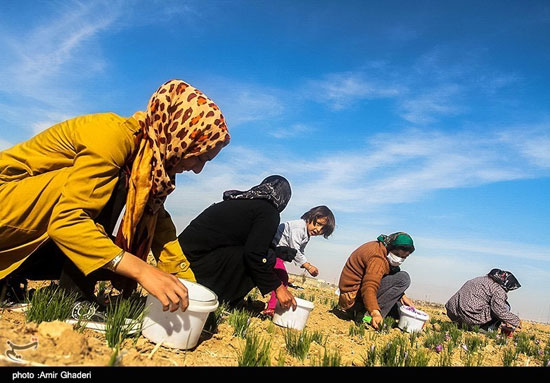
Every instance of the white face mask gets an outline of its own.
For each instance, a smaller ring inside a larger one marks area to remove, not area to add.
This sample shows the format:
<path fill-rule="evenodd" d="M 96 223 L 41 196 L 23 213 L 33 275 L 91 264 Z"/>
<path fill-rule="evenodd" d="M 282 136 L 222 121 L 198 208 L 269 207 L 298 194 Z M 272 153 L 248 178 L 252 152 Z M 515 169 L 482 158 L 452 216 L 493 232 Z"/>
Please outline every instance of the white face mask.
<path fill-rule="evenodd" d="M 393 266 L 396 267 L 396 266 L 400 266 L 405 260 L 405 259 L 398 256 L 390 252 L 387 256 L 388 261 L 392 267 Z"/>

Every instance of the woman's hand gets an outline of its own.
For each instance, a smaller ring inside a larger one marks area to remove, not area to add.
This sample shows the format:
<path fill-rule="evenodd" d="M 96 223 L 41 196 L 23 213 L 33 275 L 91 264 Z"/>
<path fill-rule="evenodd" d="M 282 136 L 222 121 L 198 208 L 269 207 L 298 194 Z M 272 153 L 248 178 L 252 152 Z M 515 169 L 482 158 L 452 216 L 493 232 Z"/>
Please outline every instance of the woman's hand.
<path fill-rule="evenodd" d="M 372 319 L 371 323 L 374 328 L 378 330 L 384 319 L 383 318 L 379 310 L 373 310 L 373 311 L 371 314 Z"/>
<path fill-rule="evenodd" d="M 296 301 L 292 295 L 288 290 L 282 283 L 275 291 L 275 293 L 281 307 L 286 310 L 287 309 L 291 306 L 292 306 L 294 312 L 296 309 L 297 305 Z"/>
<path fill-rule="evenodd" d="M 315 277 L 317 276 L 319 272 L 317 268 L 308 262 L 305 263 L 301 266 L 306 269 L 311 276 Z"/>
<path fill-rule="evenodd" d="M 314 266 L 312 264 L 308 270 L 307 270 L 310 274 L 311 275 L 314 277 L 316 277 L 319 273 L 318 268 Z"/>
<path fill-rule="evenodd" d="M 116 273 L 129 277 L 135 280 L 151 294 L 155 296 L 162 303 L 164 311 L 170 310 L 172 313 L 179 308 L 184 312 L 187 308 L 189 303 L 187 290 L 185 286 L 180 282 L 178 278 L 170 274 L 160 270 L 129 253 L 125 252 L 123 257 L 116 269 Z"/>
<path fill-rule="evenodd" d="M 148 269 L 143 274 L 141 278 L 137 280 L 147 291 L 159 299 L 163 306 L 163 311 L 170 309 L 171 312 L 177 311 L 181 306 L 181 311 L 185 311 L 189 305 L 187 288 L 180 282 L 178 278 L 170 274 L 160 270 L 148 264 Z"/>
<path fill-rule="evenodd" d="M 521 329 L 522 325 L 521 320 L 519 324 L 517 327 L 512 325 L 513 324 L 506 323 L 508 322 L 503 322 L 501 325 L 501 327 L 505 327 L 516 330 L 516 331 L 520 329 Z"/>
<path fill-rule="evenodd" d="M 414 308 L 414 303 L 411 299 L 404 295 L 401 298 L 401 303 L 406 306 L 409 306 Z"/>

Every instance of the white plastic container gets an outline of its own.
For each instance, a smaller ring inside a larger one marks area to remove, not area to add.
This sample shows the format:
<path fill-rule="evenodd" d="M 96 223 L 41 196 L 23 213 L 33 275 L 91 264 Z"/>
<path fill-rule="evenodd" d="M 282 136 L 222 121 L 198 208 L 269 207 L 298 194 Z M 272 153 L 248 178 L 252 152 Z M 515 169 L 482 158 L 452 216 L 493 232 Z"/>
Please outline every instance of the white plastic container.
<path fill-rule="evenodd" d="M 163 311 L 161 302 L 154 296 L 148 295 L 146 304 L 147 312 L 144 318 L 142 334 L 151 341 L 157 344 L 161 342 L 163 346 L 181 349 L 190 349 L 196 346 L 199 338 L 204 326 L 209 313 L 215 311 L 219 305 L 217 295 L 209 289 L 199 284 L 181 279 L 180 280 L 186 287 L 188 291 L 189 303 L 187 310 L 183 313 L 180 308 L 176 312 Z"/>
<path fill-rule="evenodd" d="M 410 333 L 422 331 L 426 323 L 429 318 L 428 314 L 418 309 L 408 306 L 402 305 L 399 310 L 400 319 L 398 325 L 399 328 L 406 331 Z"/>
<path fill-rule="evenodd" d="M 291 328 L 299 330 L 303 330 L 305 326 L 310 313 L 313 310 L 314 306 L 313 302 L 298 298 L 295 299 L 297 303 L 297 307 L 295 311 L 292 311 L 292 308 L 285 310 L 280 306 L 279 302 L 276 303 L 275 313 L 273 317 L 273 323 L 274 323 L 282 327 Z"/>

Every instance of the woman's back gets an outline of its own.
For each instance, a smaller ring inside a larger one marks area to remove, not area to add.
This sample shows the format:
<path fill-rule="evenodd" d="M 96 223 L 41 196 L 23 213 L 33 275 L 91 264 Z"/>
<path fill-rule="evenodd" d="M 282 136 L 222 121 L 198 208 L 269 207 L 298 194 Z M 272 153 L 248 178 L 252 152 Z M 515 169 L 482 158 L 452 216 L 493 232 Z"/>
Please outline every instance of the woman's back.
<path fill-rule="evenodd" d="M 136 122 L 112 113 L 103 113 L 77 117 L 57 124 L 26 141 L 0 152 L 0 184 L 21 179 L 59 169 L 72 166 L 77 156 L 85 152 L 92 153 L 107 164 L 119 167 L 123 165 L 127 157 L 134 147 L 133 135 L 139 128 Z"/>
<path fill-rule="evenodd" d="M 506 293 L 503 288 L 490 278 L 485 275 L 470 280 L 464 283 L 457 293 L 452 296 L 446 304 L 447 311 L 455 317 L 468 324 L 474 325 L 487 323 L 491 320 L 492 302 L 498 299 L 502 301 L 506 301 Z"/>
<path fill-rule="evenodd" d="M 254 200 L 227 200 L 212 205 L 195 218 L 179 236 L 180 243 L 185 253 L 190 255 L 205 253 L 222 247 L 235 246 L 244 246 L 250 250 L 260 247 L 266 250 L 276 231 L 279 221 L 279 214 L 275 207 L 268 201 L 260 199 Z"/>
<path fill-rule="evenodd" d="M 178 237 L 181 246 L 189 262 L 198 282 L 212 289 L 222 301 L 233 302 L 243 298 L 256 285 L 264 294 L 277 288 L 281 283 L 273 271 L 274 259 L 268 261 L 268 250 L 279 223 L 279 213 L 272 203 L 262 199 L 238 200 L 239 199 L 220 202 L 209 207 L 196 217 Z"/>

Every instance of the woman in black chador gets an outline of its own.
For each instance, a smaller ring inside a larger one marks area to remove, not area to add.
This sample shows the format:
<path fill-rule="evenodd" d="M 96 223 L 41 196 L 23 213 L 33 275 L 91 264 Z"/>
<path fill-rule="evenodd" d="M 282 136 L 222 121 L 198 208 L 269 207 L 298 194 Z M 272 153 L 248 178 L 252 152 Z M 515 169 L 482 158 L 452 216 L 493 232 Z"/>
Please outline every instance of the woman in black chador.
<path fill-rule="evenodd" d="M 274 290 L 280 303 L 283 308 L 296 307 L 296 301 L 274 272 L 275 258 L 274 252 L 269 250 L 280 221 L 280 214 L 286 206 L 291 196 L 290 183 L 283 177 L 274 175 L 266 178 L 258 185 L 246 191 L 229 190 L 223 193 L 223 201 L 210 206 L 191 222 L 178 237 L 180 243 L 198 283 L 210 288 L 217 294 L 220 301 L 233 305 L 239 302 L 256 286 L 263 295 Z"/>

